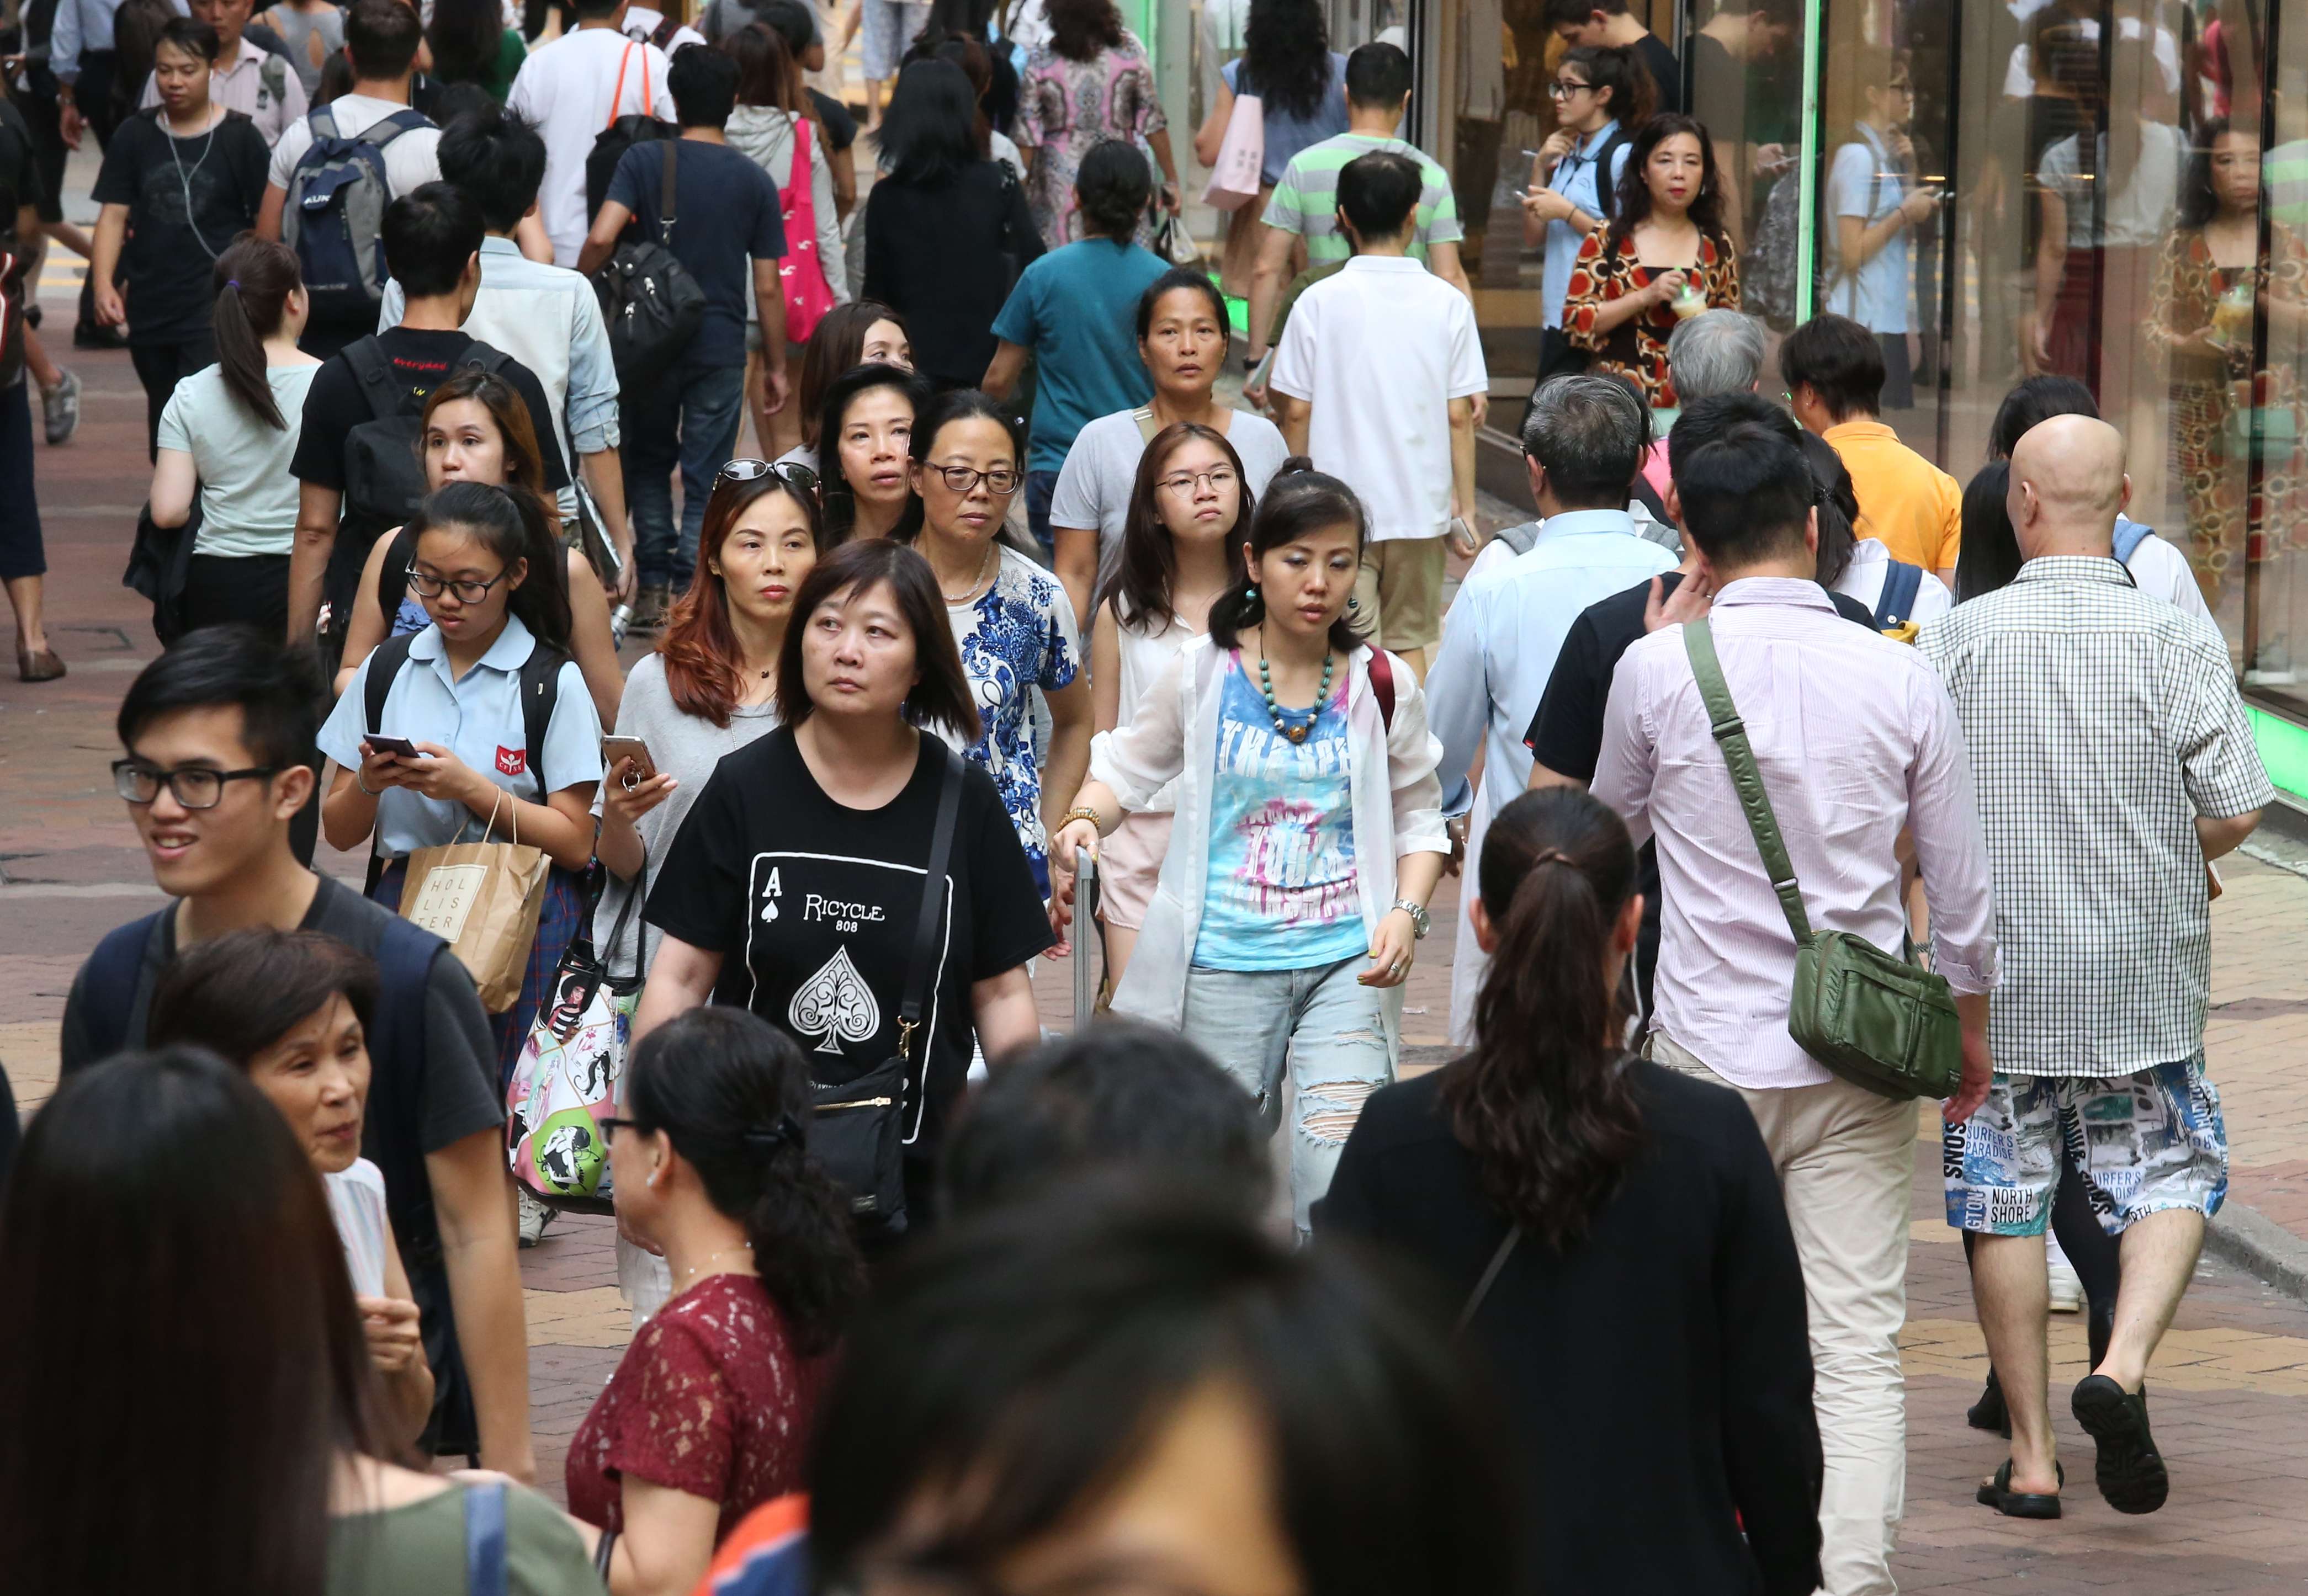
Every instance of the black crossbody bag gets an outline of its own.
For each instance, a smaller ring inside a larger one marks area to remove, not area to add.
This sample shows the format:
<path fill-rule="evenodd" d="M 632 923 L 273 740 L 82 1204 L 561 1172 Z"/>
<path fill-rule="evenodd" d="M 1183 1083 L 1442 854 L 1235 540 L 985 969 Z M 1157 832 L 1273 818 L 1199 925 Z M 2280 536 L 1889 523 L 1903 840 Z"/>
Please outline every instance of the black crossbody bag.
<path fill-rule="evenodd" d="M 961 756 L 948 748 L 914 940 L 909 956 L 899 1020 L 897 1052 L 858 1077 L 839 1084 L 813 1081 L 816 1100 L 809 1150 L 848 1197 L 854 1221 L 865 1237 L 892 1240 L 909 1228 L 904 1175 L 904 1123 L 909 1093 L 926 1093 L 926 1071 L 917 1082 L 911 1047 L 926 1006 L 962 785 Z"/>

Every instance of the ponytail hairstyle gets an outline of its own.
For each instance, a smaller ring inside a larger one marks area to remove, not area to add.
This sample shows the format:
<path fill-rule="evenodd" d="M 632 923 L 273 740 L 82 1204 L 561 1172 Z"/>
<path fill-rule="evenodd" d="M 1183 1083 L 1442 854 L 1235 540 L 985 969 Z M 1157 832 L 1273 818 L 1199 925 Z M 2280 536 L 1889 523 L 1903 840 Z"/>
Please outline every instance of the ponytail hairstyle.
<path fill-rule="evenodd" d="M 1624 129 L 1633 129 L 1649 120 L 1657 108 L 1658 88 L 1647 66 L 1631 47 L 1583 46 L 1567 51 L 1562 62 L 1577 69 L 1598 95 L 1606 89 L 1609 90 L 1608 114 Z"/>
<path fill-rule="evenodd" d="M 1580 788 L 1554 787 L 1520 794 L 1494 818 L 1479 861 L 1480 901 L 1498 936 L 1477 1000 L 1475 1048 L 1448 1069 L 1440 1093 L 1455 1138 L 1473 1154 L 1486 1196 L 1537 1240 L 1561 1252 L 1580 1241 L 1646 1139 L 1643 1118 L 1620 1041 L 1628 1017 L 1620 991 L 1608 979 L 1604 955 L 1615 922 L 1636 888 L 1636 858 L 1629 834 L 1615 811 Z"/>
<path fill-rule="evenodd" d="M 407 536 L 412 553 L 425 531 L 452 528 L 472 537 L 509 569 L 516 562 L 527 562 L 525 575 L 508 597 L 508 613 L 519 618 L 539 643 L 566 653 L 571 648 L 572 618 L 566 576 L 566 555 L 535 496 L 487 484 L 462 481 L 449 484 L 425 498 L 409 525 Z"/>
<path fill-rule="evenodd" d="M 1158 636 L 1176 620 L 1173 600 L 1177 565 L 1174 537 L 1161 516 L 1158 483 L 1174 454 L 1196 439 L 1217 447 L 1235 473 L 1240 492 L 1236 521 L 1225 532 L 1224 545 L 1231 572 L 1226 591 L 1230 595 L 1249 585 L 1250 578 L 1240 552 L 1247 529 L 1255 520 L 1256 504 L 1237 452 L 1223 433 L 1198 423 L 1176 423 L 1162 431 L 1144 448 L 1126 512 L 1116 568 L 1091 604 L 1092 612 L 1108 601 L 1114 602 L 1118 622 Z"/>
<path fill-rule="evenodd" d="M 849 1234 L 847 1201 L 808 1150 L 812 1112 L 807 1064 L 792 1039 L 744 1008 L 708 1005 L 691 1010 L 652 1032 L 633 1049 L 627 1086 L 627 1111 L 638 1131 L 666 1133 L 676 1152 L 694 1168 L 715 1209 L 743 1223 L 762 1283 L 783 1316 L 788 1334 L 799 1355 L 811 1358 L 832 1349 L 864 1291 L 864 1272 Z"/>
<path fill-rule="evenodd" d="M 1345 524 L 1353 525 L 1358 552 L 1367 542 L 1366 518 L 1361 502 L 1351 488 L 1337 477 L 1314 470 L 1306 456 L 1293 456 L 1286 459 L 1270 482 L 1251 520 L 1249 563 L 1253 567 L 1270 551 L 1322 528 Z M 1241 630 L 1260 623 L 1264 616 L 1263 599 L 1254 586 L 1254 573 L 1245 571 L 1244 581 L 1227 589 L 1213 602 L 1209 617 L 1209 634 L 1217 648 L 1238 648 Z M 1366 642 L 1350 608 L 1330 627 L 1329 647 L 1348 655 Z"/>
<path fill-rule="evenodd" d="M 814 549 L 822 555 L 828 546 L 822 517 L 815 496 L 788 478 L 786 468 L 773 468 L 751 479 L 718 476 L 704 510 L 696 568 L 690 587 L 672 608 L 659 648 L 667 686 L 676 709 L 726 729 L 744 691 L 739 648 L 730 620 L 727 579 L 713 568 L 745 510 L 762 499 L 781 493 L 801 508 Z"/>
<path fill-rule="evenodd" d="M 302 287 L 297 257 L 288 245 L 245 232 L 216 260 L 211 276 L 217 296 L 212 322 L 220 377 L 228 391 L 258 419 L 278 431 L 287 432 L 288 425 L 271 391 L 263 342 L 280 331 L 289 296 Z"/>

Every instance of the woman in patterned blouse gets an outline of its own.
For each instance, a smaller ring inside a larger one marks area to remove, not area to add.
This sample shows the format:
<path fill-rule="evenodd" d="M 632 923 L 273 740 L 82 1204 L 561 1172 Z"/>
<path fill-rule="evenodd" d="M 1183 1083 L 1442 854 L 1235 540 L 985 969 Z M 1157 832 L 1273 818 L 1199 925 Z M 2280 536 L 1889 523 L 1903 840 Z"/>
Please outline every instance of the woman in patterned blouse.
<path fill-rule="evenodd" d="M 716 1542 L 754 1506 L 800 1488 L 823 1361 L 864 1287 L 843 1197 L 806 1150 L 811 1085 L 797 1043 L 752 1014 L 728 1007 L 702 1007 L 661 1025 L 633 1050 L 624 1119 L 607 1120 L 619 1230 L 666 1258 L 676 1293 L 632 1342 L 611 1380 L 572 1438 L 565 1475 L 570 1514 L 602 1532 L 595 1558 L 613 1595 L 689 1589 L 707 1569 Z"/>
<path fill-rule="evenodd" d="M 1620 184 L 1614 219 L 1588 236 L 1574 263 L 1564 302 L 1563 330 L 1572 346 L 1593 352 L 1592 371 L 1625 375 L 1639 386 L 1655 409 L 1672 409 L 1677 403 L 1669 372 L 1666 342 L 1679 322 L 1707 309 L 1740 307 L 1735 253 L 1721 224 L 1719 183 L 1709 136 L 1702 124 L 1688 116 L 1668 113 L 1650 118 L 1634 136 Z"/>

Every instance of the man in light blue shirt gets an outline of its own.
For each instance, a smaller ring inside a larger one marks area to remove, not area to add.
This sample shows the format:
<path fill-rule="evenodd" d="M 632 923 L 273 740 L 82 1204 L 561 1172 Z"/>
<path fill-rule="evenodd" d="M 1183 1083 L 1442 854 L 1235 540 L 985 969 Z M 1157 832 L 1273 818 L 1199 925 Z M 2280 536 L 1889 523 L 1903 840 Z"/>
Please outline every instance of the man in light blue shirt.
<path fill-rule="evenodd" d="M 1536 393 L 1523 429 L 1523 445 L 1540 525 L 1529 551 L 1460 590 L 1425 685 L 1431 727 L 1443 746 L 1439 772 L 1444 813 L 1464 820 L 1468 858 L 1476 859 L 1494 813 L 1527 786 L 1533 760 L 1523 742 L 1569 629 L 1587 606 L 1675 567 L 1673 553 L 1640 536 L 1624 506 L 1649 441 L 1648 414 L 1631 389 L 1616 379 L 1568 374 L 1550 381 Z M 1454 1042 L 1471 1043 L 1475 1002 L 1486 965 L 1467 917 L 1472 893 L 1462 893 L 1460 937 L 1452 971 L 1451 1035 Z M 1471 791 L 1468 773 L 1479 744 L 1485 762 L 1479 794 Z"/>
<path fill-rule="evenodd" d="M 443 179 L 473 198 L 489 231 L 479 247 L 481 285 L 462 331 L 511 356 L 536 375 L 562 431 L 565 457 L 577 464 L 621 562 L 620 581 L 613 598 L 631 596 L 634 567 L 620 458 L 619 385 L 598 299 L 590 280 L 575 271 L 526 258 L 512 237 L 521 219 L 536 210 L 547 154 L 541 135 L 520 116 L 491 106 L 455 119 L 443 131 L 437 151 Z M 380 309 L 379 331 L 401 323 L 406 298 L 398 281 L 387 282 Z M 574 485 L 560 490 L 560 510 L 564 520 L 577 511 Z"/>

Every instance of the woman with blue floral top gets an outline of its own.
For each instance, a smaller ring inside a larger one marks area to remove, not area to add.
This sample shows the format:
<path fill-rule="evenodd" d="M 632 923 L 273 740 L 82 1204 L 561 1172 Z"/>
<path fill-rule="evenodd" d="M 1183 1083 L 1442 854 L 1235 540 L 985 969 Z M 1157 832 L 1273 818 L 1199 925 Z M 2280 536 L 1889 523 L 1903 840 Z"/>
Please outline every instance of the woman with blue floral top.
<path fill-rule="evenodd" d="M 1048 896 L 1046 814 L 1079 787 L 1088 768 L 1092 712 L 1074 609 L 1055 576 L 1000 537 L 1009 503 L 1023 483 L 1023 431 L 990 396 L 973 389 L 943 393 L 918 415 L 911 433 L 911 478 L 917 502 L 892 535 L 924 553 L 936 576 L 983 725 L 982 736 L 964 751 L 991 774 L 1041 891 Z M 1052 726 L 1046 757 L 1038 759 L 1033 701 L 1036 688 L 1047 704 Z"/>

